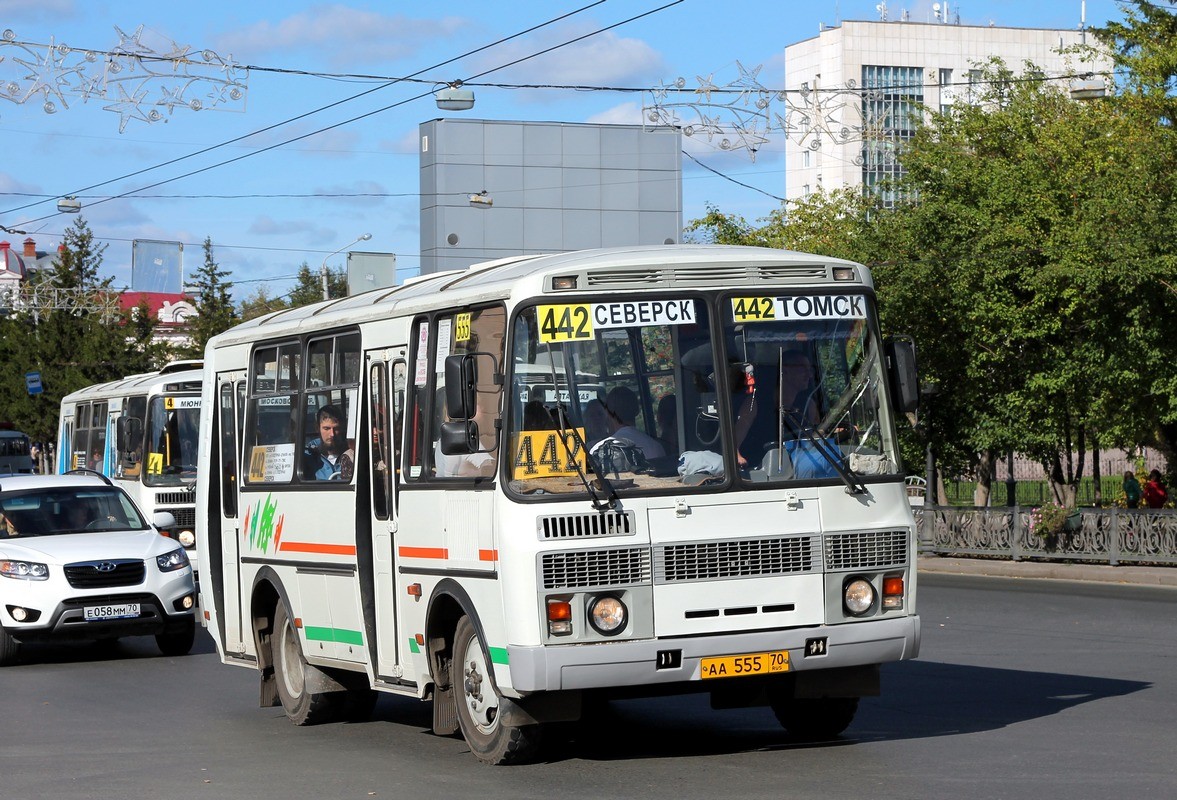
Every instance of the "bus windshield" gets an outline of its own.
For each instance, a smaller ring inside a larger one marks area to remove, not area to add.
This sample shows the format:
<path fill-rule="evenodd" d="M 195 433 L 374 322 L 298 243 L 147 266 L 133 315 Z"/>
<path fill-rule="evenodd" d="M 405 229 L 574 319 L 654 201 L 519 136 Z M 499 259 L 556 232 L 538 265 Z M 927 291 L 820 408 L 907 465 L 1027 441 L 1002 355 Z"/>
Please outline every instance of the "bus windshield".
<path fill-rule="evenodd" d="M 749 485 L 828 480 L 859 489 L 863 477 L 899 474 L 897 447 L 887 405 L 880 350 L 865 294 L 826 298 L 748 296 L 723 298 L 718 305 L 723 341 L 713 340 L 708 301 L 679 295 L 630 301 L 578 302 L 523 308 L 514 322 L 507 446 L 512 456 L 507 475 L 510 490 L 522 495 L 581 493 L 602 499 L 629 490 L 691 491 L 738 483 Z M 814 302 L 827 312 L 824 317 L 808 310 Z"/>
<path fill-rule="evenodd" d="M 179 485 L 189 483 L 196 478 L 199 419 L 199 398 L 153 397 L 150 402 L 146 435 L 147 456 L 145 460 L 145 482 L 149 485 Z"/>

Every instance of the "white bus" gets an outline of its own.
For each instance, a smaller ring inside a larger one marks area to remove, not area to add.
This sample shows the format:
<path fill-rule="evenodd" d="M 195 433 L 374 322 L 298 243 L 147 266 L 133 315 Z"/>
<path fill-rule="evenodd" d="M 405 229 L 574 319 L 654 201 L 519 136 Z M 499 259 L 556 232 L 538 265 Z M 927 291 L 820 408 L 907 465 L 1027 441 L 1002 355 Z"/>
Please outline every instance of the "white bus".
<path fill-rule="evenodd" d="M 0 422 L 0 475 L 32 474 L 35 470 L 31 452 L 31 444 L 27 435 L 19 431 L 15 430 L 11 422 Z"/>
<path fill-rule="evenodd" d="M 271 314 L 215 336 L 205 352 L 199 471 L 220 479 L 198 482 L 202 610 L 223 662 L 259 670 L 263 705 L 280 705 L 297 725 L 364 713 L 379 691 L 432 700 L 435 733 L 461 732 L 478 758 L 492 764 L 531 756 L 548 723 L 572 721 L 608 698 L 647 693 L 709 692 L 716 707 L 769 705 L 789 731 L 804 737 L 835 737 L 851 723 L 860 697 L 880 692 L 880 664 L 917 656 L 915 530 L 897 447 L 894 417 L 915 409 L 916 379 L 911 341 L 884 342 L 879 335 L 871 276 L 861 265 L 793 252 L 718 246 L 665 246 L 518 257 L 422 277 L 398 287 Z"/>
<path fill-rule="evenodd" d="M 157 511 L 171 512 L 177 524 L 167 533 L 178 540 L 188 553 L 195 573 L 198 568 L 195 513 L 197 458 L 202 376 L 200 361 L 176 361 L 155 372 L 134 375 L 85 388 L 65 396 L 61 401 L 56 470 L 61 473 L 76 469 L 90 469 L 117 481 L 150 520 Z"/>

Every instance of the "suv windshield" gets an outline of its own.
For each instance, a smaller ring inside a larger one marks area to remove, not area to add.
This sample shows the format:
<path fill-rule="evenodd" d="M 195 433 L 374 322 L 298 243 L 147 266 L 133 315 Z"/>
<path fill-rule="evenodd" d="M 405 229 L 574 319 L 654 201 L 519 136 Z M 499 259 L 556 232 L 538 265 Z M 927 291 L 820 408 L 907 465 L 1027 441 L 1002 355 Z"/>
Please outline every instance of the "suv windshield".
<path fill-rule="evenodd" d="M 12 538 L 89 532 L 142 530 L 149 527 L 126 494 L 116 487 L 57 487 L 0 494 L 0 538 Z"/>

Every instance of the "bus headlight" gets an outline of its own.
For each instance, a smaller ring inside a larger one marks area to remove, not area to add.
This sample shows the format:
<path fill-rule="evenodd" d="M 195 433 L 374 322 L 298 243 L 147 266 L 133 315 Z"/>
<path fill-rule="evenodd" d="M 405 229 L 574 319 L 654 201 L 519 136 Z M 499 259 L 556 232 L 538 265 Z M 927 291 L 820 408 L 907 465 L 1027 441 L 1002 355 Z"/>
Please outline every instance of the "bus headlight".
<path fill-rule="evenodd" d="M 181 545 L 186 548 L 192 548 L 195 544 L 195 535 L 193 531 L 185 529 L 180 531 L 177 538 Z"/>
<path fill-rule="evenodd" d="M 625 629 L 628 619 L 628 611 L 624 603 L 616 597 L 609 595 L 605 595 L 597 598 L 593 601 L 589 609 L 589 622 L 596 631 L 603 635 L 614 635 Z"/>
<path fill-rule="evenodd" d="M 860 616 L 868 612 L 873 607 L 875 600 L 875 589 L 868 580 L 861 578 L 856 578 L 847 582 L 844 588 L 844 607 L 851 616 Z"/>

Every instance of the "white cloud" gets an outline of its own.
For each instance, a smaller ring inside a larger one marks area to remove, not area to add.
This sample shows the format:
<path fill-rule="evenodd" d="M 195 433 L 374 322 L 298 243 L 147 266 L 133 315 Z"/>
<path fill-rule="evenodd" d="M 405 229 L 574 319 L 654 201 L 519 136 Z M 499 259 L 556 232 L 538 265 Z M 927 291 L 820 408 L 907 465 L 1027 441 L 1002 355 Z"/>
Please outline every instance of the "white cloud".
<path fill-rule="evenodd" d="M 614 32 L 605 32 L 481 78 L 483 82 L 550 84 L 614 85 L 619 86 L 647 85 L 666 68 L 662 57 L 653 47 L 639 39 L 618 37 Z M 516 60 L 591 32 L 589 26 L 571 26 L 529 37 L 495 48 L 481 58 L 480 71 Z"/>
<path fill-rule="evenodd" d="M 221 35 L 215 42 L 218 52 L 231 53 L 237 61 L 255 61 L 262 55 L 278 52 L 314 49 L 336 68 L 353 67 L 357 64 L 387 63 L 413 54 L 428 40 L 452 36 L 468 23 L 459 18 L 415 19 L 400 15 L 388 15 L 337 4 L 316 6 L 276 22 L 262 21 Z"/>
<path fill-rule="evenodd" d="M 587 118 L 584 122 L 592 124 L 621 124 L 632 125 L 643 124 L 643 114 L 641 102 L 626 102 L 600 112 Z"/>
<path fill-rule="evenodd" d="M 74 15 L 76 11 L 76 3 L 72 0 L 6 0 L 2 5 L 3 14 L 6 24 L 15 20 L 31 20 L 50 19 L 55 20 Z"/>
<path fill-rule="evenodd" d="M 297 236 L 303 240 L 311 242 L 331 242 L 337 238 L 333 230 L 316 225 L 313 221 L 292 219 L 286 220 L 276 220 L 266 215 L 259 215 L 249 226 L 247 233 L 262 236 Z"/>
<path fill-rule="evenodd" d="M 380 150 L 400 154 L 418 155 L 420 146 L 420 133 L 418 128 L 412 128 L 404 133 L 399 139 L 393 140 L 381 140 L 378 145 Z"/>

